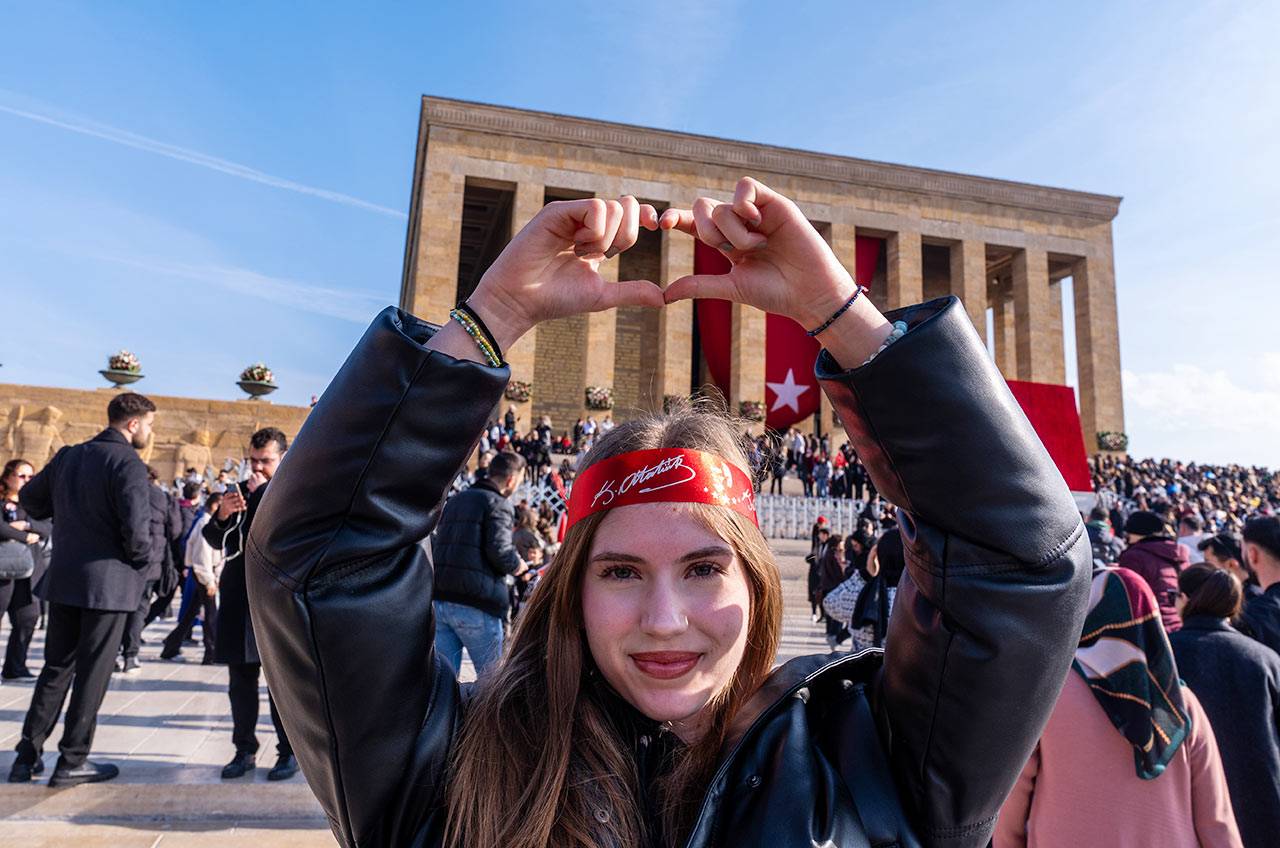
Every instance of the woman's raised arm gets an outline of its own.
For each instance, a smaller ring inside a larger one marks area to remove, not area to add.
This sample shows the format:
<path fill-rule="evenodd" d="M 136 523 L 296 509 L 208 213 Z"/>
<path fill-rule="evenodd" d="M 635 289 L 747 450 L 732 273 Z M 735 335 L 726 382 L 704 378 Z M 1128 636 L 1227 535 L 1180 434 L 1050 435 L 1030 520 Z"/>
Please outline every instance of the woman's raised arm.
<path fill-rule="evenodd" d="M 432 608 L 433 572 L 421 542 L 432 530 L 448 488 L 473 448 L 509 377 L 508 368 L 487 366 L 475 341 L 453 321 L 439 330 L 391 307 L 377 317 L 321 398 L 280 466 L 256 514 L 247 547 L 247 576 L 254 627 L 269 685 L 305 774 L 342 845 L 391 846 L 427 843 L 443 826 L 443 781 L 459 711 L 459 686 L 448 664 L 435 656 Z M 597 272 L 600 260 L 634 244 L 638 226 L 657 227 L 654 210 L 627 198 L 613 202 L 590 200 L 551 204 L 513 240 L 468 301 L 504 349 L 542 320 L 625 304 L 661 306 L 661 292 L 649 282 L 605 283 Z"/>

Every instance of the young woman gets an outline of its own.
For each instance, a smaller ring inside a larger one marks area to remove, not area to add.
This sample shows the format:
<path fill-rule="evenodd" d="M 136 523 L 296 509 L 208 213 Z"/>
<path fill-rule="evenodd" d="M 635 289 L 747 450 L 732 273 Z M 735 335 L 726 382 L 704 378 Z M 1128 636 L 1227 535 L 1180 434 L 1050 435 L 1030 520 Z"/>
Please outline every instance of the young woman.
<path fill-rule="evenodd" d="M 0 581 L 0 615 L 7 611 L 11 629 L 0 677 L 6 680 L 34 679 L 27 665 L 28 652 L 39 616 L 40 602 L 32 593 L 47 568 L 48 560 L 46 543 L 52 532 L 52 522 L 32 520 L 18 502 L 19 491 L 34 474 L 33 466 L 19 457 L 6 463 L 0 475 L 0 539 L 17 542 L 28 546 L 34 561 L 34 569 L 30 577 Z"/>
<path fill-rule="evenodd" d="M 439 330 L 392 308 L 378 316 L 311 414 L 263 502 L 247 546 L 253 617 L 272 691 L 310 783 L 344 846 L 597 846 L 986 845 L 1001 803 L 1039 736 L 1071 662 L 1088 595 L 1089 544 L 1070 494 L 954 297 L 900 310 L 897 330 L 868 301 L 796 205 L 753 179 L 741 180 L 731 204 L 700 198 L 691 209 L 655 210 L 630 198 L 550 203 L 513 239 L 467 301 L 486 326 L 460 313 Z M 883 663 L 879 652 L 801 657 L 771 672 L 781 625 L 779 572 L 754 516 L 750 474 L 739 432 L 731 423 L 695 409 L 619 424 L 578 463 L 564 544 L 520 618 L 506 656 L 476 691 L 462 686 L 432 648 L 432 569 L 419 544 L 510 377 L 500 353 L 544 320 L 625 305 L 656 307 L 690 297 L 724 298 L 792 317 L 823 342 L 816 373 L 883 496 L 899 504 L 909 555 Z M 640 226 L 685 232 L 722 250 L 734 266 L 726 276 L 686 276 L 662 290 L 648 281 L 604 282 L 598 263 L 634 245 Z"/>
<path fill-rule="evenodd" d="M 1202 562 L 1183 571 L 1178 578 L 1179 590 L 1178 609 L 1184 626 L 1169 637 L 1180 675 L 1196 694 L 1214 728 L 1233 809 L 1245 848 L 1258 848 L 1274 844 L 1280 831 L 1280 656 L 1261 643 L 1235 630 L 1230 623 L 1238 614 L 1244 597 L 1241 583 L 1233 573 Z"/>

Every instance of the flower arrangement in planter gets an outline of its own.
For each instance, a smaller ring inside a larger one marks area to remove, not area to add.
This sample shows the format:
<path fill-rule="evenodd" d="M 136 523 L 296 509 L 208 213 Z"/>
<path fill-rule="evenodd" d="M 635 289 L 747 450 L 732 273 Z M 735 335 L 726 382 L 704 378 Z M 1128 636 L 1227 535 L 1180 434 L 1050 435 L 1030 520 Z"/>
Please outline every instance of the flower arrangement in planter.
<path fill-rule="evenodd" d="M 1124 432 L 1112 431 L 1101 431 L 1097 433 L 1098 449 L 1106 451 L 1115 451 L 1120 452 L 1127 451 L 1129 443 L 1128 435 Z"/>
<path fill-rule="evenodd" d="M 755 422 L 759 422 L 764 421 L 766 417 L 765 406 L 762 401 L 744 400 L 739 402 L 738 411 L 738 415 L 742 418 Z"/>
<path fill-rule="evenodd" d="M 140 362 L 136 355 L 125 349 L 123 349 L 108 358 L 108 368 L 98 371 L 102 376 L 117 387 L 136 382 L 145 376 L 141 373 Z"/>
<path fill-rule="evenodd" d="M 588 409 L 595 410 L 608 410 L 613 408 L 613 391 L 612 387 L 606 386 L 588 386 L 585 390 L 585 404 Z"/>
<path fill-rule="evenodd" d="M 249 396 L 252 400 L 275 391 L 278 387 L 274 382 L 274 376 L 271 370 L 264 364 L 260 362 L 249 366 L 242 371 L 237 383 Z"/>
<path fill-rule="evenodd" d="M 530 381 L 514 380 L 510 380 L 504 391 L 504 395 L 505 399 L 512 402 L 521 403 L 527 402 L 531 399 L 532 385 Z"/>

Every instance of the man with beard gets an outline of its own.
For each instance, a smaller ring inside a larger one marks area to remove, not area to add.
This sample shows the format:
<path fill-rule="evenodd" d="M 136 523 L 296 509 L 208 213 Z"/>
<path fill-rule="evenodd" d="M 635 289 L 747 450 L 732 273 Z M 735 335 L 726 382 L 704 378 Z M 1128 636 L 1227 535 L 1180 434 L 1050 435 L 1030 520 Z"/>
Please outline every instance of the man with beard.
<path fill-rule="evenodd" d="M 149 442 L 156 408 L 153 402 L 139 394 L 123 393 L 108 404 L 108 428 L 89 441 L 62 449 L 20 492 L 20 504 L 33 519 L 53 519 L 53 548 L 50 566 L 37 593 L 49 604 L 44 666 L 36 683 L 8 781 L 25 782 L 43 771 L 42 746 L 55 727 L 69 688 L 71 692 L 57 764 L 48 785 L 61 786 L 110 780 L 119 773 L 115 764 L 88 762 L 99 707 L 106 692 L 128 614 L 138 607 L 150 561 L 151 533 L 150 483 L 147 470 L 137 452 Z"/>
<path fill-rule="evenodd" d="M 238 779 L 256 768 L 256 755 L 259 745 L 255 731 L 259 714 L 259 680 L 262 669 L 251 621 L 245 580 L 243 547 L 258 507 L 288 447 L 287 436 L 278 428 L 266 427 L 251 435 L 249 459 L 251 475 L 244 483 L 234 483 L 228 488 L 211 520 L 201 530 L 206 543 L 226 554 L 220 582 L 221 601 L 216 632 L 215 660 L 228 666 L 228 688 L 233 724 L 234 757 L 222 770 L 222 779 Z M 268 681 L 268 702 L 277 737 L 277 762 L 267 775 L 269 781 L 285 780 L 297 773 L 298 765 L 270 693 Z"/>

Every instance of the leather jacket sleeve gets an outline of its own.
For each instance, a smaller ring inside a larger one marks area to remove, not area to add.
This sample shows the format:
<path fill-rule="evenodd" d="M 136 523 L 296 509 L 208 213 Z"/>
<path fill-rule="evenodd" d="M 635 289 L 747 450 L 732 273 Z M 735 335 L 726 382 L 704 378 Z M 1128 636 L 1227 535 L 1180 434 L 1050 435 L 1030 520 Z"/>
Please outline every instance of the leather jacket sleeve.
<path fill-rule="evenodd" d="M 846 370 L 824 351 L 816 370 L 877 490 L 900 508 L 906 563 L 887 633 L 885 663 L 876 692 L 877 709 L 899 791 L 925 844 L 936 846 L 985 846 L 1003 802 L 1031 754 L 1061 690 L 1081 631 L 1089 592 L 1090 548 L 1080 515 L 1061 476 L 954 296 L 888 313 L 889 320 L 906 320 L 911 330 L 867 365 Z"/>
<path fill-rule="evenodd" d="M 433 844 L 443 825 L 443 780 L 452 738 L 458 725 L 459 689 L 451 668 L 434 651 L 433 572 L 421 542 L 436 524 L 444 495 L 471 451 L 510 374 L 424 349 L 435 328 L 391 307 L 376 318 L 319 401 L 279 467 L 255 515 L 247 545 L 246 572 L 254 630 L 271 690 L 301 766 L 341 845 L 386 846 Z"/>
<path fill-rule="evenodd" d="M 485 555 L 487 563 L 499 574 L 514 575 L 523 562 L 512 541 L 513 527 L 513 516 L 511 509 L 499 508 L 490 509 L 485 519 L 484 533 L 485 537 Z"/>

